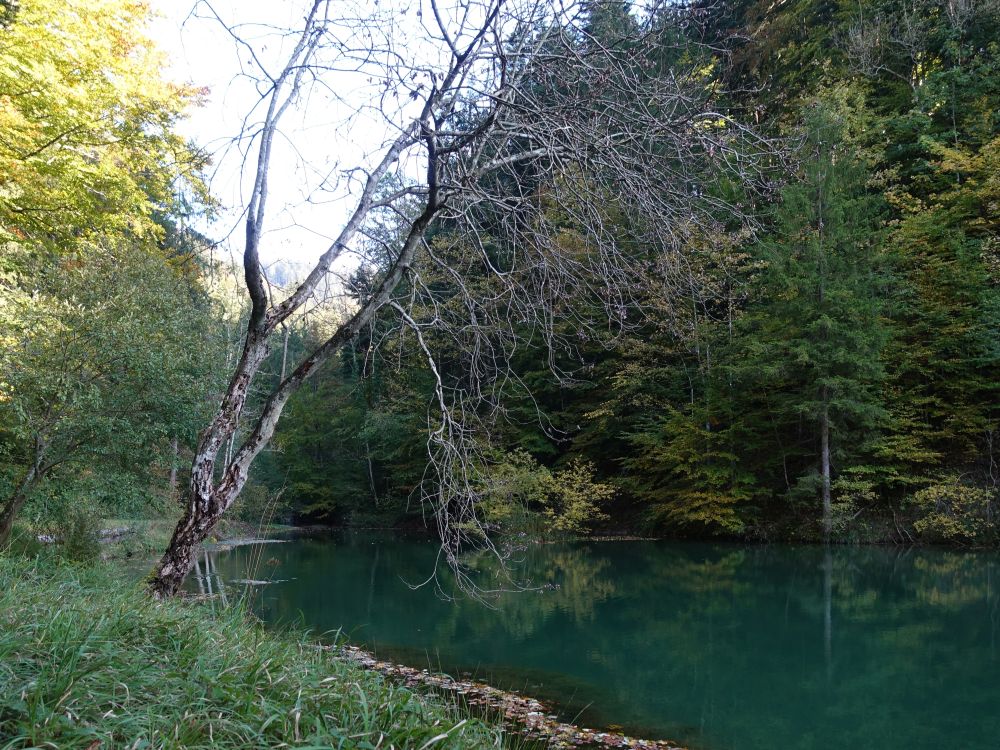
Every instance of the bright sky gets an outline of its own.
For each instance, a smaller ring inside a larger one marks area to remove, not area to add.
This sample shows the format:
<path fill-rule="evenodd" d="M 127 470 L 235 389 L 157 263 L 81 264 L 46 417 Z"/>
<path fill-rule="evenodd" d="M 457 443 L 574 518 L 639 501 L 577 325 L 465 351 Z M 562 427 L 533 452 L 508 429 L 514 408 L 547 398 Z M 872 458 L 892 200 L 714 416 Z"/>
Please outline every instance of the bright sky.
<path fill-rule="evenodd" d="M 381 159 L 384 148 L 417 113 L 436 73 L 446 68 L 452 54 L 435 24 L 440 17 L 453 44 L 461 48 L 472 40 L 484 19 L 491 0 L 441 0 L 432 7 L 428 0 L 330 0 L 324 30 L 318 80 L 310 84 L 297 109 L 289 110 L 280 125 L 283 136 L 275 140 L 264 236 L 259 250 L 264 266 L 282 259 L 307 268 L 327 249 L 353 205 L 352 193 L 357 193 L 367 175 L 363 170 Z M 254 130 L 267 103 L 260 100 L 261 65 L 276 77 L 298 37 L 281 29 L 299 29 L 310 0 L 148 0 L 160 16 L 150 33 L 170 60 L 169 77 L 209 89 L 206 102 L 182 127 L 182 132 L 214 154 L 211 191 L 228 209 L 206 233 L 215 240 L 230 236 L 233 255 L 242 253 L 242 212 L 250 192 L 257 142 L 246 138 L 234 146 L 234 137 Z M 420 153 L 405 156 L 398 169 L 405 175 L 416 175 L 422 168 Z M 545 5 L 523 0 L 522 6 L 532 13 Z M 234 34 L 249 42 L 252 50 L 234 40 Z M 350 255 L 344 255 L 344 266 L 351 265 Z"/>
<path fill-rule="evenodd" d="M 299 265 L 310 264 L 324 251 L 349 210 L 351 182 L 344 170 L 369 163 L 389 134 L 385 122 L 366 115 L 348 127 L 344 124 L 353 108 L 346 105 L 369 95 L 371 90 L 357 74 L 335 72 L 332 79 L 335 96 L 313 91 L 308 102 L 308 122 L 299 112 L 290 112 L 282 124 L 288 137 L 277 142 L 261 258 L 265 265 L 281 258 Z M 231 234 L 231 250 L 239 256 L 243 231 L 240 213 L 245 203 L 254 159 L 244 162 L 242 150 L 234 148 L 232 139 L 244 128 L 243 120 L 260 102 L 254 83 L 240 72 L 249 70 L 250 54 L 239 47 L 203 4 L 193 16 L 194 0 L 150 0 L 159 17 L 149 32 L 170 59 L 169 78 L 209 88 L 208 100 L 181 127 L 181 131 L 214 154 L 211 191 L 228 209 L 207 232 L 213 239 Z M 290 50 L 289 42 L 276 37 L 264 24 L 293 28 L 303 16 L 302 3 L 283 0 L 212 0 L 212 8 L 230 24 L 243 23 L 239 33 L 256 40 L 257 53 L 265 64 L 276 63 Z M 383 6 L 393 7 L 394 14 L 416 13 L 404 3 L 383 0 Z M 259 122 L 260 109 L 249 120 Z M 354 3 L 338 0 L 348 9 Z"/>

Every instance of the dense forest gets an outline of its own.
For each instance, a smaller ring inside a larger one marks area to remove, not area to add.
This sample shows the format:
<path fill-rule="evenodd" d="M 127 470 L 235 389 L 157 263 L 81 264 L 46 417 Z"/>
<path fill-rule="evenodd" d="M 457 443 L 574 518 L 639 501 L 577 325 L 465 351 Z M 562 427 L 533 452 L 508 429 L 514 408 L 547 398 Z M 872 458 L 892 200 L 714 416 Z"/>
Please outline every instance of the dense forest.
<path fill-rule="evenodd" d="M 478 505 L 488 527 L 502 532 L 565 533 L 597 532 L 749 539 L 994 543 L 1000 536 L 1000 8 L 996 0 L 798 0 L 774 4 L 747 0 L 659 10 L 645 19 L 622 3 L 589 2 L 579 50 L 637 50 L 635 58 L 665 80 L 684 70 L 699 102 L 752 128 L 769 157 L 747 152 L 763 187 L 741 185 L 739 171 L 716 170 L 682 188 L 708 205 L 739 206 L 740 217 L 719 209 L 665 235 L 617 203 L 603 225 L 641 269 L 609 321 L 606 298 L 583 294 L 543 332 L 512 315 L 494 339 L 510 361 L 509 376 L 477 403 Z M 226 386 L 252 309 L 235 271 L 214 252 L 205 154 L 176 134 L 176 123 L 203 93 L 162 79 L 159 54 L 143 33 L 147 9 L 126 0 L 94 4 L 4 1 L 0 40 L 0 544 L 19 521 L 71 538 L 92 533 L 103 517 L 176 516 L 195 442 Z M 291 398 L 270 447 L 260 455 L 234 512 L 244 519 L 375 526 L 420 525 L 435 391 L 421 343 L 387 308 Z M 345 282 L 346 306 L 320 305 L 274 332 L 264 380 L 284 381 L 287 363 L 325 339 L 331 321 L 367 299 L 387 272 L 373 251 Z M 448 317 L 455 281 L 440 272 L 437 256 L 463 257 L 462 234 L 444 218 L 428 229 L 428 251 L 415 260 L 426 282 L 407 291 L 430 321 Z M 586 256 L 591 241 L 572 210 L 539 192 L 550 242 Z M 475 361 L 443 335 L 434 364 L 452 394 L 481 389 Z M 399 227 L 388 220 L 368 232 L 373 244 L 399 242 Z M 527 169 L 510 193 L 529 194 L 539 183 Z M 539 76 L 534 85 L 556 97 L 563 82 Z M 471 267 L 462 284 L 489 286 Z M 262 407 L 266 393 L 250 393 L 249 412 Z"/>
<path fill-rule="evenodd" d="M 997 533 L 1000 316 L 998 214 L 998 5 L 971 1 L 962 3 L 720 3 L 692 9 L 691 45 L 663 50 L 664 74 L 688 55 L 700 55 L 706 97 L 721 97 L 715 106 L 760 123 L 763 132 L 788 146 L 769 199 L 752 204 L 752 227 L 718 224 L 689 231 L 681 248 L 646 247 L 649 262 L 621 326 L 581 335 L 552 362 L 541 344 L 516 353 L 517 384 L 491 421 L 491 465 L 482 478 L 483 499 L 497 525 L 582 529 L 758 539 L 818 539 L 827 531 L 835 540 L 991 542 Z M 396 523 L 421 511 L 411 500 L 423 477 L 430 384 L 414 342 L 388 325 L 359 339 L 294 402 L 259 481 L 283 489 L 283 511 L 315 522 Z M 590 33 L 605 46 L 628 45 L 636 25 L 622 5 L 594 7 Z M 470 388 L 459 353 L 447 365 L 453 389 Z M 571 242 L 587 242 L 570 220 L 553 221 Z M 691 188 L 717 195 L 739 188 L 721 181 Z M 379 268 L 356 274 L 357 295 Z M 311 334 L 301 327 L 289 345 Z"/>

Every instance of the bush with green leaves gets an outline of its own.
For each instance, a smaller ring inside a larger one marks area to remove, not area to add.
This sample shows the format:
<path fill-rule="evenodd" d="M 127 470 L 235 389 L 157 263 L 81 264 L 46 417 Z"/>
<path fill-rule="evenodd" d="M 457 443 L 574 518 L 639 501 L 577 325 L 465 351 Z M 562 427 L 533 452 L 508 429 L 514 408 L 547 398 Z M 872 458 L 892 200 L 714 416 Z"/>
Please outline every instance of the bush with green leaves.
<path fill-rule="evenodd" d="M 89 247 L 85 254 L 59 256 L 40 254 L 27 259 L 11 284 L 0 285 L 0 323 L 9 323 L 9 334 L 0 343 L 0 443 L 5 449 L 11 491 L 0 499 L 0 521 L 21 509 L 39 487 L 51 482 L 74 481 L 85 475 L 98 484 L 107 479 L 105 490 L 95 487 L 95 492 L 129 507 L 113 508 L 117 513 L 138 511 L 134 492 L 120 489 L 125 485 L 148 490 L 160 465 L 173 458 L 168 449 L 172 440 L 190 441 L 202 422 L 215 385 L 220 356 L 211 305 L 195 281 L 173 267 L 167 258 L 147 249 L 122 245 Z"/>
<path fill-rule="evenodd" d="M 564 469 L 553 470 L 541 465 L 528 452 L 517 450 L 502 456 L 494 465 L 485 469 L 480 481 L 481 491 L 479 509 L 488 528 L 494 528 L 506 531 L 555 532 L 571 534 L 585 534 L 593 524 L 607 519 L 603 509 L 615 494 L 611 485 L 595 481 L 593 463 L 574 458 Z"/>
<path fill-rule="evenodd" d="M 920 537 L 928 541 L 964 544 L 983 544 L 997 540 L 997 515 L 999 498 L 996 491 L 967 484 L 956 477 L 944 479 L 917 492 L 912 497 L 911 502 L 918 515 L 913 525 Z"/>

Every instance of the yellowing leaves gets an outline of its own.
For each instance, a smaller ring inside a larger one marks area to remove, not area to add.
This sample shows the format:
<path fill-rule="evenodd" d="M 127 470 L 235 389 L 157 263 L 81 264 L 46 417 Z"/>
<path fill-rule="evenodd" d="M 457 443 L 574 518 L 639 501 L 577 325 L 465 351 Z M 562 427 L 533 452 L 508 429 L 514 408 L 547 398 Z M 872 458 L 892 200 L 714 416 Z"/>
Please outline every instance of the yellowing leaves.
<path fill-rule="evenodd" d="M 149 16 L 146 4 L 117 0 L 35 0 L 23 3 L 12 23 L 3 30 L 0 62 L 0 229 L 36 244 L 65 249 L 83 240 L 119 233 L 153 237 L 159 232 L 152 219 L 152 206 L 170 202 L 179 179 L 204 196 L 197 173 L 205 161 L 171 130 L 176 121 L 197 97 L 197 91 L 162 80 L 163 57 L 142 34 Z"/>

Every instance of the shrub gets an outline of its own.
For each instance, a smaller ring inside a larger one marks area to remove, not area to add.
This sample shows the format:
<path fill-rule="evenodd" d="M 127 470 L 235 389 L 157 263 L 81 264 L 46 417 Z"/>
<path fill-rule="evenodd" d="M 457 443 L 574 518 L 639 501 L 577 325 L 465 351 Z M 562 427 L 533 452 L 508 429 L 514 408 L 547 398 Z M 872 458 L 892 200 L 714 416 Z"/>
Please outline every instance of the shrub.
<path fill-rule="evenodd" d="M 946 479 L 923 489 L 914 494 L 911 501 L 919 516 L 913 525 L 918 534 L 929 541 L 942 541 L 973 544 L 985 543 L 995 538 L 997 530 L 995 518 L 997 496 L 995 492 L 963 483 L 958 477 Z"/>
<path fill-rule="evenodd" d="M 608 518 L 600 509 L 614 494 L 613 486 L 594 481 L 594 466 L 590 463 L 574 458 L 565 469 L 553 471 L 541 465 L 525 451 L 518 450 L 506 455 L 486 473 L 481 482 L 480 511 L 488 526 L 505 530 L 553 531 L 575 534 L 585 533 L 591 524 Z"/>

